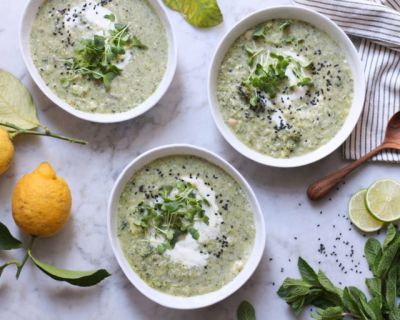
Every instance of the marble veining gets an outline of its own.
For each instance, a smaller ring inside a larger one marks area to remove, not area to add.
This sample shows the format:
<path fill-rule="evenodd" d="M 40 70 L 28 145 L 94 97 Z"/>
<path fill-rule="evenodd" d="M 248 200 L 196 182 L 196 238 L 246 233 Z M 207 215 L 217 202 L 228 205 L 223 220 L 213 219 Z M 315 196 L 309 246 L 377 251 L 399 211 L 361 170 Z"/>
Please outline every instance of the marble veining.
<path fill-rule="evenodd" d="M 238 304 L 244 299 L 251 301 L 256 308 L 258 319 L 265 320 L 295 319 L 285 303 L 277 297 L 276 291 L 285 276 L 298 277 L 296 262 L 299 255 L 323 270 L 337 283 L 363 286 L 364 277 L 369 273 L 362 257 L 365 238 L 351 226 L 346 217 L 347 203 L 351 194 L 382 177 L 400 178 L 400 173 L 394 164 L 368 164 L 357 172 L 328 199 L 317 203 L 310 203 L 305 196 L 306 186 L 315 179 L 344 164 L 338 151 L 325 159 L 301 169 L 276 169 L 263 166 L 246 159 L 232 149 L 217 131 L 208 108 L 206 82 L 208 68 L 215 46 L 233 24 L 254 10 L 277 4 L 286 4 L 290 0 L 218 0 L 225 17 L 224 24 L 209 30 L 197 30 L 188 25 L 176 12 L 168 11 L 177 39 L 179 58 L 177 72 L 170 89 L 157 106 L 138 119 L 119 124 L 101 125 L 79 120 L 53 105 L 35 86 L 23 63 L 18 44 L 19 19 L 27 0 L 0 1 L 0 67 L 13 73 L 29 87 L 38 106 L 41 121 L 54 130 L 66 135 L 77 136 L 90 141 L 89 146 L 80 146 L 50 139 L 33 137 L 20 137 L 15 141 L 16 155 L 12 167 L 0 180 L 0 220 L 8 225 L 13 233 L 21 236 L 11 217 L 10 201 L 13 188 L 18 178 L 32 170 L 42 161 L 49 161 L 60 175 L 68 181 L 72 190 L 73 204 L 72 218 L 64 230 L 54 237 L 37 241 L 34 253 L 44 261 L 67 268 L 82 269 L 105 267 L 114 274 L 98 286 L 90 288 L 78 288 L 49 279 L 28 263 L 19 280 L 15 280 L 12 268 L 6 270 L 0 280 L 0 319 L 28 319 L 32 320 L 63 319 L 100 319 L 169 320 L 192 319 L 234 320 Z M 106 231 L 106 210 L 108 198 L 115 179 L 127 163 L 146 150 L 168 143 L 189 143 L 209 149 L 224 157 L 243 173 L 253 187 L 260 201 L 266 220 L 267 242 L 263 260 L 254 275 L 243 288 L 222 302 L 208 308 L 192 311 L 175 311 L 157 305 L 140 294 L 124 276 L 112 254 Z M 21 256 L 21 250 L 12 252 L 0 252 L 0 260 Z M 344 271 L 335 261 L 343 261 Z M 298 319 L 308 319 L 307 313 Z"/>

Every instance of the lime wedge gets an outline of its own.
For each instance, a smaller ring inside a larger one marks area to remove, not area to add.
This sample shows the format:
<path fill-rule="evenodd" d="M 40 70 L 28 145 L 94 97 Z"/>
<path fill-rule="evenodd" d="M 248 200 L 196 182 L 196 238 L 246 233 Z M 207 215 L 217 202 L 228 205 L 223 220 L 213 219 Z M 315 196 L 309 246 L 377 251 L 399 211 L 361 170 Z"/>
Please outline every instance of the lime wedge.
<path fill-rule="evenodd" d="M 379 230 L 384 224 L 383 222 L 376 219 L 369 211 L 366 205 L 365 201 L 365 197 L 367 193 L 367 189 L 363 189 L 358 192 L 351 197 L 349 204 L 349 215 L 350 219 L 355 226 L 361 230 L 365 232 L 371 232 Z"/>
<path fill-rule="evenodd" d="M 370 212 L 378 219 L 385 222 L 392 222 L 398 220 L 400 217 L 400 185 L 398 182 L 388 179 L 383 179 L 377 181 L 371 185 L 366 194 L 366 204 Z"/>

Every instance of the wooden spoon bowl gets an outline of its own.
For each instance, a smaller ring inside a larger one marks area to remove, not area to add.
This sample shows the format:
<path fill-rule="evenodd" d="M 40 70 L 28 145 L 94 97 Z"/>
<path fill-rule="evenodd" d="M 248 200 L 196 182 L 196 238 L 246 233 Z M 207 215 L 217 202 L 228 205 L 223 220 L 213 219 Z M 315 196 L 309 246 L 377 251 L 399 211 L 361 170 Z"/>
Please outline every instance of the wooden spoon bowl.
<path fill-rule="evenodd" d="M 386 130 L 385 137 L 383 143 L 359 159 L 347 165 L 335 172 L 311 184 L 306 192 L 310 200 L 318 200 L 322 198 L 327 194 L 340 182 L 350 173 L 372 157 L 384 150 L 389 149 L 400 150 L 400 112 L 396 112 L 389 121 Z"/>

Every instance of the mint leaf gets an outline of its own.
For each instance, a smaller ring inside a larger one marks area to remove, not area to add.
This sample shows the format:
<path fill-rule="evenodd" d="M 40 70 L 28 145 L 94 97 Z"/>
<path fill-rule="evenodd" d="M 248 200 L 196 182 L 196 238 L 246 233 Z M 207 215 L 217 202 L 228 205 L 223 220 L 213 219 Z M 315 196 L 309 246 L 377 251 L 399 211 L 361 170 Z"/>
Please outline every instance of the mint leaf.
<path fill-rule="evenodd" d="M 56 280 L 60 281 L 64 281 L 76 286 L 86 287 L 88 286 L 92 286 L 98 283 L 111 275 L 105 269 L 101 269 L 92 271 L 75 271 L 63 269 L 58 268 L 44 263 L 33 257 L 31 251 L 28 251 L 29 256 L 37 267 L 46 274 L 50 277 Z"/>
<path fill-rule="evenodd" d="M 376 275 L 379 277 L 385 277 L 393 262 L 400 248 L 400 236 L 396 234 L 396 238 L 383 250 L 382 257 L 377 265 L 376 270 Z"/>
<path fill-rule="evenodd" d="M 378 278 L 369 278 L 371 279 L 366 279 L 366 285 L 372 297 L 377 297 L 381 299 L 382 285 L 381 280 Z"/>
<path fill-rule="evenodd" d="M 384 250 L 392 243 L 396 236 L 397 232 L 396 228 L 395 227 L 393 224 L 390 224 L 387 229 L 387 231 L 385 239 L 383 245 L 383 250 Z"/>
<path fill-rule="evenodd" d="M 339 307 L 331 307 L 324 309 L 317 309 L 316 312 L 311 314 L 311 318 L 318 320 L 333 320 L 342 319 L 344 315 L 344 312 L 342 308 L 338 306 Z"/>
<path fill-rule="evenodd" d="M 362 310 L 361 300 L 367 301 L 365 296 L 358 288 L 351 286 L 350 287 L 346 287 L 343 292 L 343 298 L 344 306 L 354 315 L 362 318 Z"/>
<path fill-rule="evenodd" d="M 237 320 L 256 320 L 256 316 L 254 308 L 247 300 L 241 302 L 237 310 Z"/>
<path fill-rule="evenodd" d="M 299 256 L 298 263 L 298 268 L 301 275 L 303 279 L 304 280 L 313 285 L 319 285 L 318 275 L 317 274 L 310 266 L 305 260 L 300 257 Z"/>
<path fill-rule="evenodd" d="M 319 271 L 318 274 L 318 280 L 320 284 L 328 293 L 332 294 L 334 299 L 335 299 L 337 304 L 341 304 L 342 296 L 342 290 L 334 286 L 333 284 L 328 278 L 322 271 Z"/>
<path fill-rule="evenodd" d="M 382 256 L 382 249 L 381 245 L 379 241 L 373 238 L 369 238 L 365 244 L 364 253 L 367 261 L 370 268 L 374 275 L 376 275 L 376 270 Z"/>
<path fill-rule="evenodd" d="M 8 229 L 4 224 L 0 222 L 0 250 L 10 250 L 20 248 L 22 247 L 22 242 L 17 239 L 13 237 Z"/>
<path fill-rule="evenodd" d="M 396 302 L 398 294 L 397 293 L 397 275 L 398 267 L 394 264 L 390 269 L 387 276 L 385 291 L 385 297 L 387 306 L 392 310 L 397 308 L 397 304 Z"/>

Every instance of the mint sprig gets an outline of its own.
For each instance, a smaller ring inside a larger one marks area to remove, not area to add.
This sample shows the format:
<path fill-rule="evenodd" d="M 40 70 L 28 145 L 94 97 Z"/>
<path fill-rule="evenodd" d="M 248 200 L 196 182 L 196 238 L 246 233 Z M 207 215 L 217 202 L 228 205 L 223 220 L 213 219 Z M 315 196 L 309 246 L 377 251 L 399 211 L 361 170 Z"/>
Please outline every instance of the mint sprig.
<path fill-rule="evenodd" d="M 301 279 L 286 278 L 277 293 L 282 298 L 290 305 L 297 315 L 308 305 L 313 305 L 318 308 L 312 315 L 312 319 L 323 320 L 349 319 L 376 320 L 391 320 L 400 319 L 400 308 L 397 302 L 400 295 L 400 232 L 391 224 L 388 229 L 383 245 L 378 240 L 371 238 L 366 243 L 364 253 L 373 277 L 365 280 L 371 297 L 368 301 L 366 294 L 354 286 L 345 287 L 343 290 L 333 285 L 323 272 L 315 272 L 303 259 L 299 257 L 298 266 L 301 275 Z"/>
<path fill-rule="evenodd" d="M 208 217 L 205 213 L 204 207 L 210 205 L 206 198 L 202 197 L 196 190 L 195 186 L 189 182 L 183 181 L 178 181 L 174 184 L 161 186 L 158 190 L 158 201 L 150 200 L 140 202 L 133 214 L 133 223 L 144 231 L 148 231 L 154 229 L 155 235 L 164 241 L 157 246 L 157 252 L 161 254 L 168 249 L 173 249 L 180 236 L 185 235 L 189 233 L 195 240 L 199 239 L 199 233 L 195 226 L 195 221 L 200 221 L 206 224 L 210 223 Z"/>
<path fill-rule="evenodd" d="M 110 90 L 111 81 L 117 76 L 121 74 L 122 70 L 117 65 L 122 55 L 124 55 L 129 48 L 148 49 L 136 36 L 130 34 L 127 24 L 115 23 L 114 28 L 105 35 L 95 35 L 91 38 L 82 40 L 75 49 L 73 57 L 65 61 L 66 67 L 74 72 L 74 76 L 61 78 L 61 83 L 64 87 L 68 87 L 76 78 L 83 77 L 95 81 L 99 81 L 105 86 L 106 90 Z M 109 14 L 106 18 L 111 21 L 115 20 L 115 16 Z"/>

